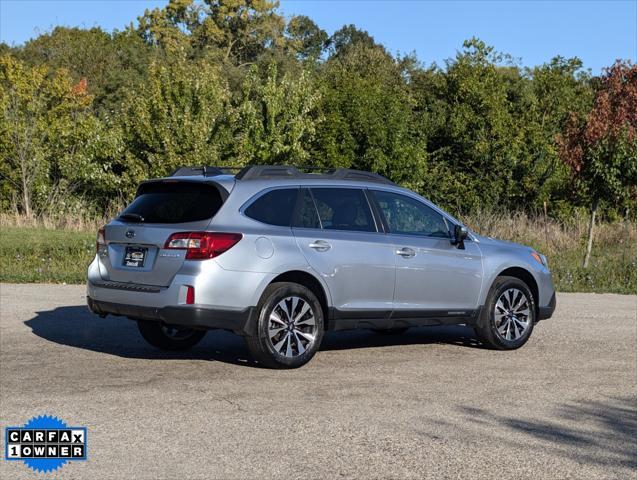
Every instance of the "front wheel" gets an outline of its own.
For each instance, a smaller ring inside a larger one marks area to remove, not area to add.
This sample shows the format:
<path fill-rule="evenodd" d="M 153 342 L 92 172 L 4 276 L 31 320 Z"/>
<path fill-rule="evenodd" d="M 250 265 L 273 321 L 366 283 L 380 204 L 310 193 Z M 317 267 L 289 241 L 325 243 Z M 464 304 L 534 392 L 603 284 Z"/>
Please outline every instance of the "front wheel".
<path fill-rule="evenodd" d="M 293 283 L 283 282 L 271 284 L 267 287 L 257 307 L 259 316 L 256 335 L 245 337 L 247 345 L 253 357 L 262 365 L 272 368 L 297 368 L 307 363 L 318 350 L 323 336 L 324 328 L 323 312 L 319 301 L 312 291 L 301 285 Z"/>
<path fill-rule="evenodd" d="M 188 349 L 199 343 L 206 333 L 206 331 L 167 325 L 156 321 L 147 321 L 139 320 L 137 325 L 142 336 L 148 343 L 157 348 L 171 351 Z"/>
<path fill-rule="evenodd" d="M 536 318 L 536 310 L 533 296 L 525 282 L 515 277 L 502 276 L 498 277 L 491 288 L 477 326 L 474 327 L 479 340 L 488 346 L 501 350 L 510 350 L 519 348 L 527 342 L 532 332 Z"/>

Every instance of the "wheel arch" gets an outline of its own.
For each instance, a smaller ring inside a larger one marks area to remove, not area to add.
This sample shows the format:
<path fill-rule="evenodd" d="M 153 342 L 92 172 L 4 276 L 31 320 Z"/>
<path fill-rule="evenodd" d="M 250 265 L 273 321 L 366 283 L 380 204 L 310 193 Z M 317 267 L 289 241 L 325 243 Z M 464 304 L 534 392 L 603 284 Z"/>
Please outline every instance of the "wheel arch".
<path fill-rule="evenodd" d="M 300 284 L 307 288 L 315 294 L 318 299 L 322 309 L 324 321 L 325 329 L 326 330 L 330 329 L 329 302 L 327 290 L 319 279 L 307 271 L 297 270 L 291 270 L 278 275 L 269 283 L 271 284 L 277 282 L 288 282 Z"/>
<path fill-rule="evenodd" d="M 535 313 L 537 319 L 539 304 L 539 287 L 537 282 L 535 278 L 532 273 L 525 269 L 520 267 L 510 267 L 501 271 L 496 277 L 496 278 L 504 276 L 515 277 L 522 281 L 527 285 L 531 292 L 535 305 Z"/>

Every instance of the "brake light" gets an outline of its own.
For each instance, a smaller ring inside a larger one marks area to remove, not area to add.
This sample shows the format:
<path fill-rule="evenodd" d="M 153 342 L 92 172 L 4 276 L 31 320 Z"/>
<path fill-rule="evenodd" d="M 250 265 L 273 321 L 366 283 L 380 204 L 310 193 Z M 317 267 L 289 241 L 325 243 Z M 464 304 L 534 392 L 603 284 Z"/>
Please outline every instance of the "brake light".
<path fill-rule="evenodd" d="M 242 234 L 236 233 L 214 232 L 178 232 L 171 235 L 166 242 L 164 246 L 165 249 L 177 249 L 186 250 L 186 259 L 193 260 L 209 259 L 220 255 L 228 250 L 238 243 L 242 239 Z"/>
<path fill-rule="evenodd" d="M 96 241 L 96 252 L 98 252 L 106 246 L 105 237 L 105 229 L 106 228 L 102 227 L 98 229 Z"/>

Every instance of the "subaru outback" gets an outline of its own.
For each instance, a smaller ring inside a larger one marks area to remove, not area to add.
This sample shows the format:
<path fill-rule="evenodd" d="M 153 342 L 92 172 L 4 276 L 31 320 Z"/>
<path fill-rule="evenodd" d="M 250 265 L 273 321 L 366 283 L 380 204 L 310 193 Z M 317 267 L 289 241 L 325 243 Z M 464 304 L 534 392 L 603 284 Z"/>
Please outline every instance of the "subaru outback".
<path fill-rule="evenodd" d="M 98 232 L 95 258 L 88 268 L 87 301 L 91 311 L 101 316 L 120 315 L 136 321 L 142 337 L 154 347 L 171 350 L 186 349 L 198 343 L 209 329 L 224 329 L 243 336 L 253 357 L 262 366 L 291 369 L 307 363 L 318 351 L 325 331 L 364 328 L 383 334 L 396 334 L 416 326 L 464 324 L 473 328 L 478 339 L 489 347 L 508 351 L 525 345 L 538 321 L 551 317 L 555 307 L 555 294 L 546 258 L 529 247 L 478 235 L 430 201 L 376 174 L 342 168 L 318 173 L 286 166 L 249 166 L 234 175 L 215 167 L 182 167 L 168 177 L 142 182 L 131 204 Z"/>

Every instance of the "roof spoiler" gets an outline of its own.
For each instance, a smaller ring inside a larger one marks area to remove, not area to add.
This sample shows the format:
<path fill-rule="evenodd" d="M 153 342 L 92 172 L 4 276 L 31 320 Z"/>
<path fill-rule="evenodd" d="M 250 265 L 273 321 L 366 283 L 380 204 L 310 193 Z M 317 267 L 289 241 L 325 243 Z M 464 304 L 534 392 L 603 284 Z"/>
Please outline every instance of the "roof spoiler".
<path fill-rule="evenodd" d="M 203 175 L 205 177 L 210 177 L 227 174 L 231 174 L 241 169 L 238 167 L 227 167 L 205 166 L 185 166 L 183 167 L 179 167 L 170 174 L 171 177 Z"/>

